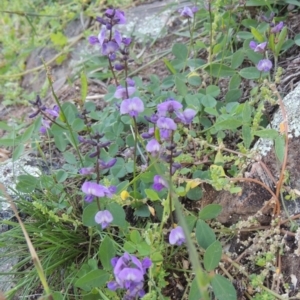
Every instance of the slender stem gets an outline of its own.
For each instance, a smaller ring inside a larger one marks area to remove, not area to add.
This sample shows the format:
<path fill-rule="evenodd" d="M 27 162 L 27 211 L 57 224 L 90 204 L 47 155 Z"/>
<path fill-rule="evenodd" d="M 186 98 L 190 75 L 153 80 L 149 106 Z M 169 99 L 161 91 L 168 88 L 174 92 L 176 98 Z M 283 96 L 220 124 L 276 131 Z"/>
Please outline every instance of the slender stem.
<path fill-rule="evenodd" d="M 172 130 L 171 137 L 170 145 L 171 147 L 170 155 L 169 172 L 169 185 L 172 186 L 172 174 L 173 156 L 173 152 L 174 150 L 172 146 L 173 145 L 174 137 L 174 133 Z M 173 227 L 174 225 L 174 223 L 172 211 L 173 207 L 172 198 L 172 192 L 170 189 L 169 196 L 169 201 L 170 217 L 172 225 Z"/>
<path fill-rule="evenodd" d="M 210 66 L 210 82 L 212 85 L 212 67 L 211 63 L 212 59 L 212 55 L 213 39 L 213 32 L 212 21 L 212 17 L 211 4 L 212 3 L 208 2 L 209 8 L 208 7 L 210 22 L 210 42 L 209 51 L 208 62 Z"/>
<path fill-rule="evenodd" d="M 138 129 L 136 119 L 137 118 L 133 117 L 134 127 L 134 161 L 133 176 L 135 179 L 136 175 L 136 169 L 137 151 L 137 145 L 138 141 L 137 137 L 138 133 Z M 136 180 L 133 182 L 134 194 L 134 199 L 136 200 L 137 185 L 137 181 Z"/>

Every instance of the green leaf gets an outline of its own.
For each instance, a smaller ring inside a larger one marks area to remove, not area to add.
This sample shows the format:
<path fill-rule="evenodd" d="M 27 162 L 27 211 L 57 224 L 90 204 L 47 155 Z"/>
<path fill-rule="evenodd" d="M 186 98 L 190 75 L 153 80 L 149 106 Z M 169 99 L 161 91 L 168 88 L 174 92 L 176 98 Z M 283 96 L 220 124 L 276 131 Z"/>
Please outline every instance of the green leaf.
<path fill-rule="evenodd" d="M 235 90 L 239 88 L 241 81 L 241 76 L 240 78 L 239 74 L 234 74 L 230 80 L 229 85 L 229 90 Z"/>
<path fill-rule="evenodd" d="M 58 170 L 56 174 L 56 179 L 58 183 L 61 183 L 65 181 L 68 177 L 68 173 L 63 170 Z"/>
<path fill-rule="evenodd" d="M 215 107 L 217 103 L 216 99 L 210 95 L 203 95 L 201 98 L 201 102 L 204 107 Z"/>
<path fill-rule="evenodd" d="M 298 6 L 300 7 L 300 4 L 299 0 L 285 0 L 286 3 Z"/>
<path fill-rule="evenodd" d="M 218 274 L 216 274 L 213 278 L 211 282 L 212 288 L 215 295 L 218 300 L 236 300 L 237 298 L 237 294 L 235 289 L 233 285 L 229 280 Z"/>
<path fill-rule="evenodd" d="M 241 97 L 242 95 L 242 91 L 239 89 L 231 89 L 233 90 L 229 90 L 226 94 L 225 99 L 226 102 L 234 102 L 238 101 Z"/>
<path fill-rule="evenodd" d="M 185 97 L 185 101 L 188 107 L 196 109 L 198 111 L 200 111 L 202 106 L 200 102 L 200 99 L 197 94 L 195 95 L 187 94 Z"/>
<path fill-rule="evenodd" d="M 280 135 L 275 139 L 275 153 L 280 162 L 282 163 L 284 159 L 285 151 L 285 141 L 284 136 Z"/>
<path fill-rule="evenodd" d="M 12 156 L 13 161 L 15 161 L 21 157 L 24 152 L 24 148 L 25 149 L 23 142 L 22 144 L 19 144 L 14 150 Z"/>
<path fill-rule="evenodd" d="M 298 34 L 296 34 L 294 38 L 295 44 L 299 46 L 300 46 L 300 33 Z"/>
<path fill-rule="evenodd" d="M 86 226 L 96 226 L 97 224 L 95 221 L 95 216 L 96 214 L 99 210 L 96 202 L 93 202 L 85 207 L 83 211 L 82 218 L 82 223 Z"/>
<path fill-rule="evenodd" d="M 255 131 L 252 133 L 256 136 L 263 138 L 272 139 L 276 139 L 278 136 L 278 132 L 274 129 L 262 129 L 264 130 Z"/>
<path fill-rule="evenodd" d="M 179 43 L 175 43 L 172 48 L 172 52 L 176 58 L 182 61 L 183 62 L 187 59 L 188 51 L 186 45 Z"/>
<path fill-rule="evenodd" d="M 247 67 L 245 68 L 244 68 L 239 71 L 239 75 L 244 78 L 247 79 L 256 79 L 260 78 L 261 74 L 259 70 L 255 67 Z"/>
<path fill-rule="evenodd" d="M 101 241 L 98 253 L 98 256 L 104 269 L 106 270 L 110 270 L 112 269 L 111 260 L 116 254 L 115 244 L 112 240 L 107 234 L 104 239 Z"/>
<path fill-rule="evenodd" d="M 246 31 L 239 31 L 236 35 L 238 38 L 246 40 L 251 39 L 253 38 L 252 34 L 250 32 Z"/>
<path fill-rule="evenodd" d="M 230 119 L 229 119 L 217 122 L 216 124 L 215 122 L 215 128 L 217 131 L 224 130 L 233 130 L 239 127 L 244 123 L 242 122 L 244 121 L 232 118 Z"/>
<path fill-rule="evenodd" d="M 205 249 L 207 249 L 212 243 L 216 241 L 216 237 L 214 231 L 201 219 L 197 221 L 196 228 L 196 238 L 199 245 L 200 246 Z"/>
<path fill-rule="evenodd" d="M 17 145 L 20 141 L 20 140 L 19 136 L 18 138 L 4 138 L 0 139 L 0 146 L 13 146 Z"/>
<path fill-rule="evenodd" d="M 58 33 L 52 33 L 50 34 L 50 38 L 54 45 L 59 46 L 65 46 L 67 44 L 68 40 L 66 36 L 61 32 L 56 32 Z"/>
<path fill-rule="evenodd" d="M 24 132 L 20 138 L 22 143 L 24 143 L 30 139 L 32 135 L 34 128 L 34 124 L 33 124 L 29 126 Z"/>
<path fill-rule="evenodd" d="M 187 88 L 185 80 L 185 76 L 184 76 L 181 74 L 177 74 L 175 77 L 175 84 L 177 91 L 181 96 L 185 97 L 187 94 Z"/>
<path fill-rule="evenodd" d="M 30 175 L 21 175 L 17 177 L 17 181 L 16 190 L 23 193 L 29 193 L 33 192 L 36 187 L 38 183 L 38 178 L 34 176 Z"/>
<path fill-rule="evenodd" d="M 7 130 L 5 131 L 9 131 L 13 130 L 13 127 L 12 127 L 8 125 L 4 122 L 0 121 L 0 129 Z"/>
<path fill-rule="evenodd" d="M 213 63 L 203 69 L 207 72 L 212 76 L 219 78 L 220 77 L 229 77 L 234 75 L 235 74 L 235 70 L 225 65 L 216 63 Z"/>
<path fill-rule="evenodd" d="M 128 224 L 127 225 L 126 216 L 124 210 L 119 204 L 112 202 L 107 205 L 107 210 L 109 210 L 113 217 L 113 222 L 111 223 L 118 226 L 121 228 L 126 228 Z"/>
<path fill-rule="evenodd" d="M 191 200 L 197 201 L 201 199 L 203 195 L 203 193 L 202 189 L 198 186 L 194 188 L 189 190 L 187 194 L 187 198 Z"/>
<path fill-rule="evenodd" d="M 236 69 L 243 63 L 244 59 L 244 53 L 242 49 L 241 49 L 237 51 L 232 55 L 231 66 L 234 69 Z"/>
<path fill-rule="evenodd" d="M 209 246 L 206 250 L 204 256 L 204 266 L 207 271 L 211 271 L 215 269 L 218 266 L 221 259 L 222 251 L 222 247 L 221 243 L 217 240 Z"/>
<path fill-rule="evenodd" d="M 243 105 L 242 117 L 243 117 L 244 124 L 249 123 L 251 121 L 252 109 L 249 103 L 250 102 L 245 102 Z"/>
<path fill-rule="evenodd" d="M 189 293 L 188 300 L 197 300 L 201 299 L 202 295 L 201 296 L 201 291 L 199 289 L 197 281 L 197 278 L 195 277 L 192 282 Z"/>
<path fill-rule="evenodd" d="M 87 78 L 85 72 L 82 71 L 81 74 L 81 95 L 82 103 L 85 103 L 86 98 L 88 91 L 88 87 Z"/>
<path fill-rule="evenodd" d="M 155 201 L 160 200 L 160 198 L 156 192 L 152 189 L 145 189 L 144 191 L 147 197 L 148 198 L 150 199 L 148 200 Z"/>
<path fill-rule="evenodd" d="M 59 151 L 63 152 L 65 151 L 68 144 L 68 140 L 66 138 L 65 134 L 56 134 L 55 133 L 54 138 L 55 145 Z"/>
<path fill-rule="evenodd" d="M 284 43 L 287 35 L 287 26 L 284 26 L 279 34 L 279 36 L 277 40 L 278 40 L 277 44 L 275 46 L 275 56 L 277 56 L 278 57 Z"/>
<path fill-rule="evenodd" d="M 93 270 L 86 274 L 80 278 L 74 283 L 75 287 L 81 288 L 85 291 L 89 291 L 96 287 L 99 288 L 104 287 L 109 279 L 110 276 L 109 273 L 103 270 L 99 269 L 95 270 Z"/>
<path fill-rule="evenodd" d="M 135 244 L 139 244 L 142 240 L 141 236 L 139 232 L 139 231 L 136 230 L 132 230 L 130 233 L 130 240 Z"/>
<path fill-rule="evenodd" d="M 242 130 L 242 135 L 244 144 L 247 149 L 249 149 L 252 141 L 253 140 L 253 136 L 252 135 L 250 126 L 246 125 L 243 125 Z"/>
<path fill-rule="evenodd" d="M 265 37 L 256 29 L 257 28 L 251 27 L 251 32 L 253 36 L 259 43 L 263 43 L 265 41 Z"/>
<path fill-rule="evenodd" d="M 222 210 L 222 206 L 218 204 L 210 204 L 206 206 L 199 212 L 199 218 L 203 220 L 207 220 L 215 218 L 220 214 Z"/>
<path fill-rule="evenodd" d="M 142 205 L 137 208 L 136 209 L 134 213 L 135 216 L 136 214 L 136 216 L 145 218 L 150 216 L 150 212 L 148 206 L 143 204 L 144 205 Z"/>
<path fill-rule="evenodd" d="M 220 88 L 218 86 L 214 85 L 209 85 L 206 89 L 206 95 L 209 95 L 215 98 L 216 97 L 220 94 Z"/>

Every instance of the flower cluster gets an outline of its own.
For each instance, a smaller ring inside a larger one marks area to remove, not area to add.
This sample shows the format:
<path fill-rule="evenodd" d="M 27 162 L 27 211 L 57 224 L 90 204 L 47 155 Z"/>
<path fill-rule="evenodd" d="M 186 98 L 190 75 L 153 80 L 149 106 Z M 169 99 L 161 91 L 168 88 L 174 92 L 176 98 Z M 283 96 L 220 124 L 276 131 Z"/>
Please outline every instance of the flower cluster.
<path fill-rule="evenodd" d="M 284 26 L 284 22 L 280 22 L 276 25 L 273 21 L 274 15 L 273 12 L 268 19 L 265 15 L 261 18 L 266 22 L 270 24 L 270 34 L 276 34 L 280 32 Z M 264 54 L 264 56 L 266 56 L 268 43 L 266 41 L 258 44 L 254 41 L 249 42 L 249 47 L 255 52 Z M 265 59 L 260 60 L 257 65 L 257 69 L 261 72 L 267 72 L 271 70 L 273 66 L 272 61 L 267 58 L 263 58 Z"/>
<path fill-rule="evenodd" d="M 114 269 L 113 271 L 115 279 L 115 281 L 109 282 L 107 286 L 110 290 L 125 289 L 126 291 L 125 295 L 123 299 L 126 300 L 133 300 L 139 297 L 143 297 L 145 293 L 143 288 L 144 284 L 144 276 L 147 270 L 152 264 L 151 260 L 148 258 L 144 258 L 141 262 L 136 256 L 126 253 L 120 257 L 116 257 L 111 260 L 112 265 Z"/>
<path fill-rule="evenodd" d="M 95 150 L 88 156 L 93 157 L 97 157 L 97 162 L 95 167 L 84 167 L 79 170 L 80 174 L 85 176 L 94 174 L 95 173 L 99 173 L 103 170 L 108 169 L 114 166 L 117 160 L 118 159 L 114 158 L 106 162 L 100 159 L 100 149 L 107 146 L 111 143 L 106 141 L 104 142 L 100 142 L 104 135 L 97 133 L 95 134 L 91 134 L 89 139 L 79 136 L 78 139 L 82 144 L 87 144 L 95 147 Z M 87 181 L 84 182 L 81 188 L 83 193 L 85 194 L 84 200 L 90 204 L 95 198 L 102 198 L 104 197 L 111 198 L 116 191 L 116 187 L 114 186 L 107 187 L 99 184 L 99 179 L 97 182 Z M 102 211 L 98 211 L 95 218 L 96 223 L 101 225 L 102 229 L 105 229 L 113 220 L 113 215 L 107 210 Z"/>
<path fill-rule="evenodd" d="M 125 24 L 126 22 L 125 16 L 123 11 L 116 9 L 111 8 L 106 10 L 103 17 L 97 17 L 96 20 L 103 25 L 103 26 L 98 36 L 90 36 L 89 39 L 90 44 L 94 45 L 98 45 L 101 49 L 102 55 L 107 56 L 110 61 L 116 61 L 117 57 L 117 53 L 120 53 L 119 62 L 116 62 L 114 66 L 115 70 L 123 70 L 129 58 L 129 47 L 131 43 L 131 38 L 122 37 L 118 30 L 113 31 L 113 27 L 118 24 Z"/>
<path fill-rule="evenodd" d="M 195 13 L 199 10 L 196 6 L 190 7 L 186 6 L 183 8 L 178 10 L 178 13 L 179 11 L 181 17 L 191 19 L 189 18 L 193 18 Z"/>
<path fill-rule="evenodd" d="M 188 108 L 182 111 L 183 107 L 181 103 L 172 98 L 168 98 L 163 102 L 157 105 L 157 112 L 149 117 L 144 117 L 149 123 L 153 124 L 153 127 L 149 128 L 148 132 L 142 134 L 142 137 L 149 140 L 146 146 L 146 150 L 154 157 L 159 158 L 171 165 L 171 173 L 174 174 L 182 165 L 173 162 L 173 158 L 180 156 L 181 152 L 176 150 L 177 144 L 173 142 L 173 135 L 179 123 L 186 125 L 191 124 L 196 114 L 195 110 Z M 159 175 L 155 175 L 154 180 L 153 187 L 157 192 L 164 188 L 168 188 L 168 184 L 164 178 Z M 160 142 L 154 136 L 156 128 L 159 130 L 160 136 Z M 163 142 L 165 142 L 165 147 L 162 147 Z"/>

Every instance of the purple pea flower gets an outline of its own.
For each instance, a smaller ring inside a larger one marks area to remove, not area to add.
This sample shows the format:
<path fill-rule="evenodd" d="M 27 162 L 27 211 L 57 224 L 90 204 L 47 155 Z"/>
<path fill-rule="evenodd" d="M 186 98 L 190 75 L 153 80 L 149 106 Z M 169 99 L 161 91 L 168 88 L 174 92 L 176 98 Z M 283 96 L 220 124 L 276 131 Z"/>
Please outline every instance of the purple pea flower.
<path fill-rule="evenodd" d="M 259 61 L 257 65 L 257 69 L 262 72 L 267 72 L 271 70 L 272 66 L 272 62 L 268 59 L 263 59 Z"/>
<path fill-rule="evenodd" d="M 171 132 L 176 130 L 177 128 L 177 126 L 175 122 L 170 118 L 164 117 L 160 117 L 157 121 L 157 126 L 160 130 L 161 139 L 162 138 L 166 140 L 169 139 Z"/>
<path fill-rule="evenodd" d="M 105 29 L 107 28 L 102 28 L 99 34 L 97 35 L 99 36 L 90 36 L 89 39 L 89 43 L 92 45 L 98 45 L 102 47 L 105 40 L 107 30 Z"/>
<path fill-rule="evenodd" d="M 126 22 L 126 20 L 124 12 L 120 10 L 111 8 L 109 9 L 107 9 L 105 13 L 105 16 L 111 19 L 112 19 L 114 25 L 117 24 L 125 24 Z"/>
<path fill-rule="evenodd" d="M 90 175 L 94 173 L 95 172 L 95 168 L 93 167 L 83 167 L 85 168 L 81 168 L 79 171 L 79 174 L 84 175 Z"/>
<path fill-rule="evenodd" d="M 113 217 L 111 213 L 107 210 L 103 210 L 105 211 L 98 211 L 95 216 L 95 221 L 96 223 L 101 225 L 102 229 L 104 229 L 113 221 Z"/>
<path fill-rule="evenodd" d="M 115 53 L 119 50 L 119 46 L 116 41 L 110 40 L 112 41 L 105 42 L 103 43 L 102 48 L 102 54 L 109 57 L 110 60 L 114 60 L 116 58 L 116 54 Z"/>
<path fill-rule="evenodd" d="M 57 118 L 59 115 L 59 110 L 60 112 L 59 106 L 55 105 L 54 104 L 53 109 L 45 109 L 45 113 L 46 112 L 53 117 Z"/>
<path fill-rule="evenodd" d="M 114 268 L 113 272 L 115 277 L 115 281 L 109 282 L 107 286 L 111 290 L 122 289 L 126 289 L 126 294 L 123 299 L 129 300 L 133 300 L 139 297 L 144 296 L 145 292 L 143 289 L 144 281 L 144 276 L 147 270 L 152 264 L 151 260 L 148 258 L 146 258 L 141 261 L 136 257 L 127 253 L 120 257 L 121 258 L 116 257 L 111 260 L 112 265 Z"/>
<path fill-rule="evenodd" d="M 41 134 L 46 134 L 48 129 L 51 127 L 51 122 L 47 119 L 42 118 L 42 125 L 39 130 Z"/>
<path fill-rule="evenodd" d="M 137 117 L 139 113 L 140 113 L 144 111 L 144 105 L 141 99 L 137 97 L 133 97 L 133 98 L 126 99 L 122 101 L 120 108 L 120 113 L 123 114 L 128 114 L 132 117 Z"/>
<path fill-rule="evenodd" d="M 164 102 L 157 105 L 157 109 L 159 116 L 166 116 L 167 113 L 171 113 L 170 114 L 179 110 L 182 109 L 182 104 L 175 100 L 171 98 L 170 98 L 165 101 Z"/>
<path fill-rule="evenodd" d="M 144 116 L 145 119 L 149 122 L 153 124 L 157 124 L 156 123 L 159 117 L 158 114 L 153 114 L 149 117 L 150 116 Z"/>
<path fill-rule="evenodd" d="M 191 124 L 196 114 L 196 111 L 192 109 L 188 108 L 181 112 L 176 112 L 176 113 L 178 120 L 184 124 Z"/>
<path fill-rule="evenodd" d="M 102 160 L 99 161 L 99 165 L 101 169 L 108 169 L 114 166 L 117 161 L 117 160 L 118 159 L 114 158 L 112 159 L 107 162 L 102 161 Z"/>
<path fill-rule="evenodd" d="M 178 245 L 178 246 L 182 245 L 186 241 L 185 237 L 184 232 L 181 226 L 177 226 L 177 227 L 171 230 L 169 237 L 169 243 L 172 245 Z"/>
<path fill-rule="evenodd" d="M 254 41 L 252 41 L 249 43 L 249 47 L 255 51 L 253 52 L 264 53 L 266 50 L 267 42 L 265 42 L 258 44 Z"/>
<path fill-rule="evenodd" d="M 86 181 L 82 186 L 82 192 L 86 194 L 85 199 L 85 201 L 90 202 L 92 202 L 95 196 L 96 197 L 107 197 L 111 198 L 112 196 L 112 192 L 111 188 L 113 187 L 108 188 L 102 185 L 98 184 L 94 182 L 90 182 Z"/>
<path fill-rule="evenodd" d="M 276 25 L 273 27 L 272 26 L 271 32 L 274 33 L 279 33 L 282 29 L 284 27 L 284 23 L 282 21 L 280 22 Z"/>
<path fill-rule="evenodd" d="M 154 135 L 154 127 L 150 127 L 152 128 L 149 128 L 148 132 L 142 133 L 141 135 L 144 139 L 148 139 L 153 137 Z"/>
<path fill-rule="evenodd" d="M 181 17 L 188 18 L 193 18 L 194 14 L 198 11 L 198 8 L 196 6 L 192 7 L 185 6 L 183 9 L 179 9 L 178 12 L 179 12 Z"/>
<path fill-rule="evenodd" d="M 153 181 L 153 186 L 152 184 L 153 189 L 159 192 L 160 191 L 164 188 L 168 188 L 168 184 L 164 178 L 159 175 L 155 175 Z"/>
<path fill-rule="evenodd" d="M 124 99 L 122 100 L 126 99 L 132 95 L 136 90 L 135 86 L 134 85 L 132 86 L 128 85 L 127 87 L 127 91 L 126 92 L 126 88 L 120 85 L 119 85 L 116 90 L 115 94 L 114 95 L 115 98 L 120 99 Z M 128 91 L 128 96 L 127 94 Z"/>
<path fill-rule="evenodd" d="M 151 153 L 154 157 L 158 155 L 159 152 L 161 147 L 160 146 L 160 145 L 156 139 L 153 139 L 149 141 L 146 147 L 146 150 Z"/>

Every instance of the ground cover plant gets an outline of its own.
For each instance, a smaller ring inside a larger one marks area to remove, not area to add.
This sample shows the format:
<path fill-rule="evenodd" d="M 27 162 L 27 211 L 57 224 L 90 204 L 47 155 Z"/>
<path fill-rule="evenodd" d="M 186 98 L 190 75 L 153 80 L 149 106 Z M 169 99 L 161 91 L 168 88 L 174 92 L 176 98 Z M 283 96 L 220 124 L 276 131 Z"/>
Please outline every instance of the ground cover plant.
<path fill-rule="evenodd" d="M 45 299 L 264 299 L 298 299 L 296 286 L 281 275 L 280 258 L 288 249 L 281 231 L 282 227 L 299 241 L 299 227 L 290 216 L 283 217 L 280 199 L 287 181 L 285 172 L 288 147 L 288 123 L 283 121 L 280 132 L 266 128 L 265 104 L 278 105 L 285 116 L 285 109 L 278 88 L 283 71 L 279 61 L 290 48 L 299 43 L 299 35 L 290 39 L 284 12 L 287 4 L 298 4 L 288 0 L 281 5 L 270 1 L 257 10 L 261 14 L 256 18 L 251 16 L 245 5 L 223 1 L 192 4 L 175 11 L 186 26 L 182 32 L 183 42 L 170 45 L 172 53 L 161 61 L 169 72 L 163 79 L 151 73 L 146 80 L 133 74 L 135 66 L 134 56 L 135 40 L 122 34 L 122 27 L 128 20 L 121 8 L 109 7 L 94 19 L 99 26 L 99 32 L 91 32 L 86 42 L 97 48 L 97 55 L 105 58 L 106 63 L 103 68 L 108 86 L 101 111 L 94 102 L 87 101 L 89 74 L 84 68 L 80 74 L 81 98 L 75 103 L 61 102 L 54 91 L 50 69 L 47 78 L 56 104 L 47 107 L 39 94 L 31 101 L 30 126 L 18 134 L 13 131 L 0 142 L 15 146 L 12 158 L 18 159 L 24 151 L 24 144 L 29 141 L 42 157 L 51 157 L 46 170 L 37 177 L 28 174 L 19 177 L 16 187 L 18 209 L 23 213 L 24 228 L 16 220 L 3 221 L 11 229 L 1 234 L 1 246 L 19 259 L 13 271 L 15 286 L 5 294 L 9 300 L 15 295 L 38 297 Z M 240 181 L 254 182 L 268 191 L 269 224 L 261 226 L 258 213 L 227 228 L 215 220 L 223 209 L 217 203 L 200 208 L 192 204 L 201 200 L 206 184 L 217 190 L 227 190 L 233 195 L 242 192 Z M 274 190 L 259 180 L 243 177 L 245 166 L 257 155 L 251 149 L 258 136 L 274 140 L 274 147 L 281 171 Z M 225 248 L 229 240 L 245 232 L 252 233 L 240 244 L 248 249 L 237 258 Z M 55 148 L 61 154 L 60 164 L 53 164 Z M 23 232 L 27 232 L 31 255 L 28 255 Z M 250 81 L 252 86 L 244 93 L 243 89 Z M 289 190 L 289 197 L 294 198 L 293 191 Z M 85 68 L 90 69 L 91 65 L 88 61 Z"/>

